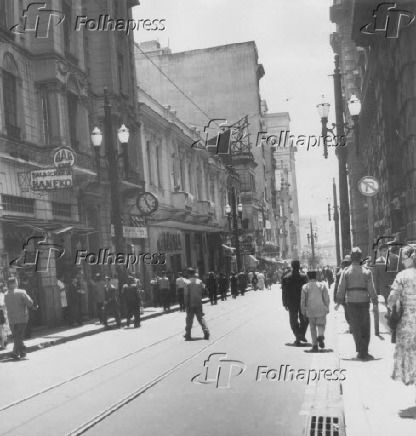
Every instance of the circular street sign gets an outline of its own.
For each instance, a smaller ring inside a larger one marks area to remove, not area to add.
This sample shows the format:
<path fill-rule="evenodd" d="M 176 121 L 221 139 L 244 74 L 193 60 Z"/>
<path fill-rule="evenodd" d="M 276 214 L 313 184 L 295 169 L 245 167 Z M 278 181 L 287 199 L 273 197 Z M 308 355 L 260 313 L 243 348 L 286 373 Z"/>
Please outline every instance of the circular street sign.
<path fill-rule="evenodd" d="M 372 196 L 376 195 L 379 191 L 380 185 L 378 181 L 375 177 L 369 176 L 364 176 L 358 183 L 358 188 L 361 193 L 366 196 Z"/>
<path fill-rule="evenodd" d="M 69 166 L 72 167 L 75 163 L 76 157 L 75 153 L 72 149 L 72 148 L 66 146 L 62 146 L 55 150 L 54 151 L 54 163 L 55 167 Z"/>

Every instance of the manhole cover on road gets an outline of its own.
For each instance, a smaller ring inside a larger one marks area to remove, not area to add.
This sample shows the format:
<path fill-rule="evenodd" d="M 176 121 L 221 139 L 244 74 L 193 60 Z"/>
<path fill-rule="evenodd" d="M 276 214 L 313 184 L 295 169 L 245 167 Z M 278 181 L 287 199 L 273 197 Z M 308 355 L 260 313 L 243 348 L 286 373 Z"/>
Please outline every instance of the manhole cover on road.
<path fill-rule="evenodd" d="M 309 420 L 308 424 L 306 428 L 305 436 L 345 436 L 345 426 L 342 417 L 326 416 L 311 416 Z"/>

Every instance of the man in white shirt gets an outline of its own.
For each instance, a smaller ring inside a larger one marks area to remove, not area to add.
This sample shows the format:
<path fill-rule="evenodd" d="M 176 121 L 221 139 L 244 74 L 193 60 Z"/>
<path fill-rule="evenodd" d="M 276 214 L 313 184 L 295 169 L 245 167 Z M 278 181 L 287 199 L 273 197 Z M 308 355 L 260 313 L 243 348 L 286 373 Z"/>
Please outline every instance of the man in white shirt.
<path fill-rule="evenodd" d="M 204 333 L 204 339 L 208 340 L 210 336 L 209 330 L 202 310 L 202 293 L 203 291 L 202 280 L 195 277 L 195 270 L 188 267 L 187 272 L 188 280 L 187 280 L 184 294 L 185 298 L 186 319 L 185 336 L 185 341 L 191 341 L 191 332 L 194 316 L 195 314 L 198 321 L 201 326 Z"/>

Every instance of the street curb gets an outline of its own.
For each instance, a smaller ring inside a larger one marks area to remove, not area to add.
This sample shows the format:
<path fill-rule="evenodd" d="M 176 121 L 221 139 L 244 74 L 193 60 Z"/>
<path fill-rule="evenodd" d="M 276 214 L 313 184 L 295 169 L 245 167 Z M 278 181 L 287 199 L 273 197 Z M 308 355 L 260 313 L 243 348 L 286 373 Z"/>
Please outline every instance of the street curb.
<path fill-rule="evenodd" d="M 51 340 L 40 343 L 36 345 L 28 346 L 27 345 L 26 352 L 30 353 L 61 344 L 97 334 L 110 330 L 116 325 L 114 321 L 111 323 L 109 323 L 110 329 L 107 329 L 103 326 L 92 331 L 87 331 L 76 334 L 66 337 Z M 168 312 L 164 312 L 164 311 L 153 313 L 146 315 L 141 315 L 141 321 L 143 321 L 154 318 L 174 312 L 179 311 L 179 305 L 170 308 L 172 309 Z M 12 358 L 13 351 L 9 351 L 4 353 L 0 354 L 0 361 Z M 209 302 L 209 298 L 205 297 L 202 301 L 203 305 Z M 231 295 L 230 293 L 227 293 L 227 297 Z M 252 289 L 248 289 L 247 292 Z"/>

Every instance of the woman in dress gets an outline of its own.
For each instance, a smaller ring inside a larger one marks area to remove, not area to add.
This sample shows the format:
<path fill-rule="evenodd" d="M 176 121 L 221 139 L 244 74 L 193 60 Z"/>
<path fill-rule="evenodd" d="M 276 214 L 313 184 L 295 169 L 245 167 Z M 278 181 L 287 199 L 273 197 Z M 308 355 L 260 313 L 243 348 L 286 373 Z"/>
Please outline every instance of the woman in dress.
<path fill-rule="evenodd" d="M 4 294 L 7 290 L 7 287 L 2 283 L 0 283 L 0 350 L 6 348 L 7 344 L 7 339 L 11 332 L 8 324 L 7 311 L 4 298 Z"/>
<path fill-rule="evenodd" d="M 394 356 L 394 367 L 392 375 L 393 380 L 400 380 L 406 385 L 416 385 L 416 379 L 416 310 L 416 245 L 411 244 L 404 248 L 402 254 L 404 270 L 398 273 L 394 282 L 391 287 L 391 291 L 388 300 L 388 306 L 391 310 L 395 305 L 398 310 L 401 303 L 403 312 L 402 318 L 397 326 L 396 346 Z"/>

